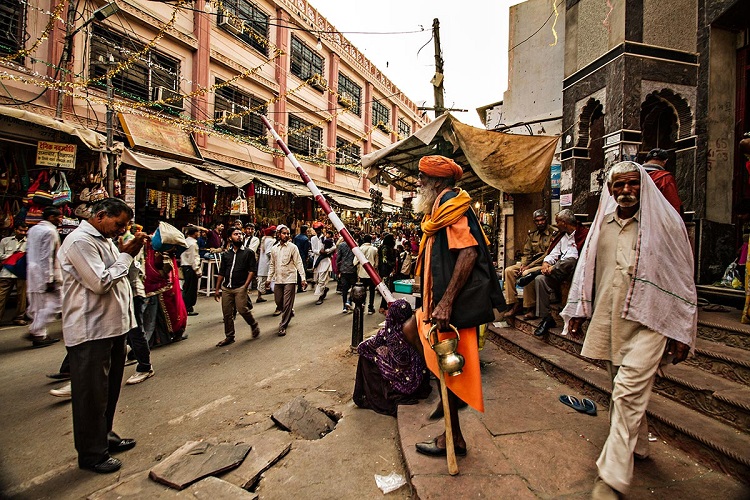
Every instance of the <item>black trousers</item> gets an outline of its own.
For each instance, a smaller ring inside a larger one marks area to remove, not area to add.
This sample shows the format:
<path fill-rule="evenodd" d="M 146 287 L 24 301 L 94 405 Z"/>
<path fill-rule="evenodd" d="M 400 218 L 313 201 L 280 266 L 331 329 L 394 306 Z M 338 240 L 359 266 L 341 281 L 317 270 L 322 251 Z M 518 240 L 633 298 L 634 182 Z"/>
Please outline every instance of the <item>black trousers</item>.
<path fill-rule="evenodd" d="M 351 287 L 356 283 L 357 279 L 357 274 L 352 272 L 353 273 L 340 273 L 339 283 L 341 288 L 342 295 L 343 305 L 346 306 L 348 299 L 348 294 Z"/>
<path fill-rule="evenodd" d="M 360 280 L 367 289 L 369 293 L 368 302 L 368 310 L 370 311 L 374 310 L 375 289 L 375 285 L 371 278 L 360 278 Z"/>
<path fill-rule="evenodd" d="M 115 412 L 123 376 L 126 350 L 125 343 L 125 334 L 114 337 L 89 341 L 67 348 L 70 364 L 72 395 L 73 426 L 75 447 L 78 453 L 78 462 L 80 467 L 91 467 L 109 458 L 108 445 L 108 434 L 112 431 Z"/>
<path fill-rule="evenodd" d="M 191 266 L 181 266 L 184 280 L 183 282 L 182 297 L 188 312 L 192 312 L 197 300 L 198 284 L 198 276 Z"/>

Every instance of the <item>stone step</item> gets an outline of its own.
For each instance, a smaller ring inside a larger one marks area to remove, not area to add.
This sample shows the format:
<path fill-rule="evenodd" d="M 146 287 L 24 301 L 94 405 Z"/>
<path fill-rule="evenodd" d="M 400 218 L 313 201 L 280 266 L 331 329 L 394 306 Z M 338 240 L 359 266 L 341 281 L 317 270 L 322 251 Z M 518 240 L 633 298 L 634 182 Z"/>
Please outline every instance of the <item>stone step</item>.
<path fill-rule="evenodd" d="M 722 316 L 702 314 L 699 315 L 698 326 L 698 338 L 707 340 L 748 351 L 750 351 L 750 325 L 746 325 L 739 322 L 739 316 L 736 317 L 736 321 L 727 321 L 726 312 Z"/>
<path fill-rule="evenodd" d="M 696 344 L 696 354 L 683 364 L 668 367 L 657 377 L 654 389 L 659 393 L 746 432 L 750 432 L 750 388 L 745 380 L 750 380 L 750 353 L 741 349 L 728 347 L 698 338 Z M 561 335 L 562 325 L 558 320 L 558 327 L 551 330 L 545 339 L 546 342 L 566 352 L 598 366 L 604 368 L 603 362 L 580 357 L 582 341 Z M 540 320 L 525 320 L 516 317 L 515 327 L 527 334 L 532 334 Z"/>
<path fill-rule="evenodd" d="M 706 340 L 702 338 L 696 339 L 695 355 L 686 360 L 686 364 L 699 367 L 704 370 L 732 381 L 746 385 L 750 385 L 750 353 L 746 350 L 735 347 L 727 346 L 717 342 Z"/>
<path fill-rule="evenodd" d="M 744 432 L 750 432 L 750 387 L 704 371 L 698 367 L 682 364 L 667 367 L 656 379 L 654 389 L 659 393 L 700 412 L 730 425 Z"/>
<path fill-rule="evenodd" d="M 744 482 L 750 481 L 750 435 L 724 423 L 659 394 L 654 392 L 651 398 L 648 411 L 652 431 L 671 444 L 678 446 L 710 465 L 723 471 Z M 488 339 L 509 352 L 533 364 L 565 384 L 578 389 L 580 393 L 595 400 L 600 405 L 608 407 L 611 388 L 608 374 L 604 368 L 556 346 L 539 340 L 516 328 L 500 328 L 490 325 Z M 554 341 L 558 335 L 550 335 L 550 340 Z M 569 346 L 570 342 L 562 338 L 562 342 Z"/>

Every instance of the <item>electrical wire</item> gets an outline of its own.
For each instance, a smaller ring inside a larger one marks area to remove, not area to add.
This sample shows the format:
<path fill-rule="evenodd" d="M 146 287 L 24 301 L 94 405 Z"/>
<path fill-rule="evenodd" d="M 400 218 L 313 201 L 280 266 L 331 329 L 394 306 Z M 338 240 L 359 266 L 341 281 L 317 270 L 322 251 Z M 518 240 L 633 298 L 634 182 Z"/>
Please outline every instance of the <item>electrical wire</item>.
<path fill-rule="evenodd" d="M 528 41 L 542 30 L 554 15 L 556 13 L 553 11 L 541 26 L 533 33 L 526 38 L 509 49 L 508 52 L 513 50 L 522 44 Z M 559 6 L 564 3 L 565 0 L 560 0 L 555 6 Z"/>

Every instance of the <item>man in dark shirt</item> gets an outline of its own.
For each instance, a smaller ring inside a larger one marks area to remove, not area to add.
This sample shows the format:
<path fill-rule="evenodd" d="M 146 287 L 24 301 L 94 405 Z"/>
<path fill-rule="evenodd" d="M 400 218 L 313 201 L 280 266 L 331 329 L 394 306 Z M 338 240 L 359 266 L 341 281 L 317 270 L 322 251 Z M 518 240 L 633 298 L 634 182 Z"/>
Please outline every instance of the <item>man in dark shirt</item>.
<path fill-rule="evenodd" d="M 304 225 L 300 227 L 300 232 L 293 238 L 293 242 L 298 249 L 304 265 L 305 270 L 312 269 L 312 263 L 310 261 L 312 254 L 312 249 L 310 240 L 307 235 L 308 226 Z M 301 293 L 305 291 L 301 285 L 301 278 L 298 276 L 297 285 L 297 293 Z"/>
<path fill-rule="evenodd" d="M 221 299 L 223 317 L 225 333 L 225 338 L 216 345 L 222 347 L 235 342 L 235 331 L 234 322 L 235 314 L 239 314 L 252 329 L 252 337 L 257 338 L 260 334 L 259 326 L 250 309 L 251 303 L 248 299 L 248 286 L 257 271 L 257 264 L 254 252 L 248 249 L 242 248 L 244 243 L 242 229 L 236 228 L 230 233 L 230 247 L 222 256 L 216 287 L 215 298 L 217 302 Z"/>
<path fill-rule="evenodd" d="M 224 240 L 222 236 L 222 232 L 224 228 L 224 224 L 218 222 L 213 224 L 213 229 L 208 232 L 207 237 L 207 244 L 210 252 L 217 253 L 223 249 L 224 245 Z"/>

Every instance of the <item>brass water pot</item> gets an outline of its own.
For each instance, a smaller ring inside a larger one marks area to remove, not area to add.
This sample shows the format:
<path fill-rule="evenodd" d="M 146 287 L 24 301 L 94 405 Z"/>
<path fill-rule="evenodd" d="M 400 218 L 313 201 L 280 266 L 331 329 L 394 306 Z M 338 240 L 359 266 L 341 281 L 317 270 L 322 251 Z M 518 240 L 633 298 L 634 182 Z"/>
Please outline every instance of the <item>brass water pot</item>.
<path fill-rule="evenodd" d="M 438 357 L 438 365 L 441 370 L 451 376 L 456 376 L 461 374 L 465 361 L 464 357 L 456 351 L 460 337 L 458 330 L 452 325 L 449 326 L 455 334 L 455 338 L 448 338 L 438 342 L 438 325 L 433 325 L 426 336 L 428 341 Z"/>

